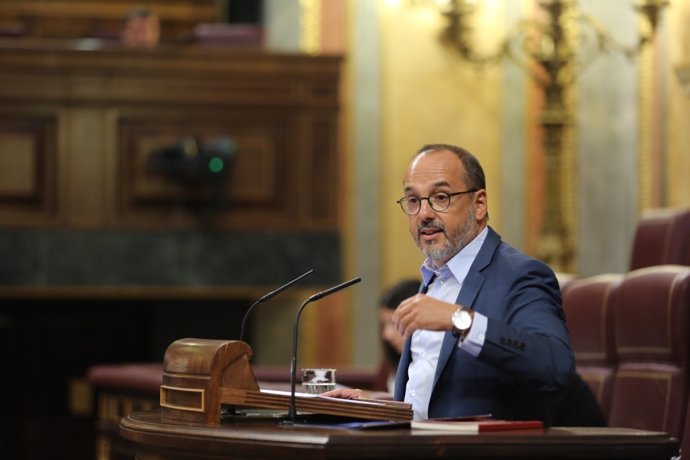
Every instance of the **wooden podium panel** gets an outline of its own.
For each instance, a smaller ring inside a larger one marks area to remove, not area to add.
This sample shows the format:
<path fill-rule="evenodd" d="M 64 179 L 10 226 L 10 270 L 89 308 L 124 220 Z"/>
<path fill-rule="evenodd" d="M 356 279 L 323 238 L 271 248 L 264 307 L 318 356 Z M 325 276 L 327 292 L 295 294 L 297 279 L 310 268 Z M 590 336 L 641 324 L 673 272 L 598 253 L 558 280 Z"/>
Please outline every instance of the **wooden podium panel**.
<path fill-rule="evenodd" d="M 586 459 L 667 460 L 678 454 L 678 441 L 666 433 L 650 432 L 621 428 L 553 428 L 542 431 L 537 430 L 487 433 L 465 435 L 451 432 L 446 433 L 405 429 L 355 430 L 280 424 L 274 421 L 224 422 L 219 427 L 187 426 L 162 422 L 160 412 L 154 411 L 135 413 L 123 419 L 120 426 L 120 434 L 134 446 L 137 460 L 268 459 L 272 460 L 291 459 L 354 459 L 361 460 L 390 458 L 399 460 L 410 459 Z"/>
<path fill-rule="evenodd" d="M 312 414 L 325 414 L 371 420 L 408 421 L 412 419 L 411 404 L 395 401 L 373 400 L 353 400 L 322 397 L 318 395 L 260 389 L 249 362 L 253 352 L 247 343 L 236 340 L 220 340 L 188 338 L 177 340 L 170 345 L 165 354 L 160 399 L 161 413 L 165 422 L 219 426 L 221 419 L 221 405 L 237 409 L 250 408 L 273 409 L 287 413 L 293 403 L 295 411 Z"/>

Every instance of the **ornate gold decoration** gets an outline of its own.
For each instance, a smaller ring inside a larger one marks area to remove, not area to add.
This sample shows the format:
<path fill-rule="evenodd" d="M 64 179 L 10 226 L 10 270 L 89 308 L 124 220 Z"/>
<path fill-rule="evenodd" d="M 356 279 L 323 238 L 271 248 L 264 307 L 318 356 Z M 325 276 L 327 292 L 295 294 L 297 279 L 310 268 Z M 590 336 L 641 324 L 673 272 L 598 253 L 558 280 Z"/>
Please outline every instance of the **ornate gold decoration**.
<path fill-rule="evenodd" d="M 321 0 L 300 0 L 300 46 L 303 51 L 310 54 L 318 54 L 321 50 Z"/>
<path fill-rule="evenodd" d="M 659 204 L 653 198 L 655 194 L 654 174 L 653 170 L 654 164 L 654 101 L 654 53 L 652 48 L 648 47 L 640 53 L 638 60 L 638 83 L 640 90 L 638 94 L 639 119 L 638 136 L 638 155 L 637 159 L 638 175 L 637 181 L 638 191 L 638 209 L 641 210 L 655 207 Z"/>
<path fill-rule="evenodd" d="M 447 0 L 441 8 L 447 24 L 440 37 L 443 42 L 457 51 L 464 60 L 481 65 L 495 63 L 505 58 L 509 59 L 525 70 L 544 93 L 544 106 L 538 123 L 543 133 L 545 187 L 545 198 L 539 242 L 536 255 L 558 271 L 573 271 L 575 259 L 574 228 L 575 224 L 574 161 L 574 149 L 572 85 L 579 73 L 604 52 L 619 52 L 631 58 L 637 55 L 654 36 L 662 9 L 669 3 L 665 0 L 644 0 L 634 8 L 644 17 L 647 27 L 641 31 L 639 42 L 631 47 L 618 44 L 595 19 L 580 12 L 576 0 L 544 0 L 537 3 L 545 19 L 522 19 L 511 29 L 496 50 L 486 53 L 477 53 L 471 41 L 472 30 L 471 21 L 477 2 L 468 0 Z"/>

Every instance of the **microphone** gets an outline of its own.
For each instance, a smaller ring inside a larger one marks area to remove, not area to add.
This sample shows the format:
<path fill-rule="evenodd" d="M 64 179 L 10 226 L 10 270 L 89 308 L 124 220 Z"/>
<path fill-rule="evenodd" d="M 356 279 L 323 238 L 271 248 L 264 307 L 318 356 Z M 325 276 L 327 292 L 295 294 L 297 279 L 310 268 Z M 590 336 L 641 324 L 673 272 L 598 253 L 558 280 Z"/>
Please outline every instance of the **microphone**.
<path fill-rule="evenodd" d="M 314 273 L 314 269 L 312 269 L 292 280 L 260 298 L 249 307 L 244 316 L 241 325 L 240 337 L 239 340 L 244 342 L 244 333 L 247 320 L 250 312 L 254 307 L 271 299 L 284 291 L 296 283 L 300 281 L 304 278 Z"/>
<path fill-rule="evenodd" d="M 291 366 L 291 388 L 289 410 L 289 414 L 288 415 L 291 422 L 294 423 L 296 418 L 295 384 L 296 378 L 297 348 L 298 337 L 299 319 L 303 310 L 309 303 L 327 296 L 361 281 L 361 277 L 357 277 L 325 290 L 312 295 L 301 305 L 296 314 L 294 325 L 293 344 Z"/>

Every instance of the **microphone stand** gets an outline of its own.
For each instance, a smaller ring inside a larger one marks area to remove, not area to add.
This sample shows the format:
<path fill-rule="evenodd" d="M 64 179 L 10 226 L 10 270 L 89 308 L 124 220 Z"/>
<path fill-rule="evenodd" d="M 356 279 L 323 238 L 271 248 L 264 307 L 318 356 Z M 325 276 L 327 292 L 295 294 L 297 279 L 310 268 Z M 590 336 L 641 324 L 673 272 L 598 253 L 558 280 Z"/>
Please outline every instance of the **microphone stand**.
<path fill-rule="evenodd" d="M 295 393 L 296 381 L 297 351 L 299 320 L 302 312 L 307 304 L 327 296 L 361 281 L 361 277 L 357 277 L 350 280 L 313 295 L 303 302 L 296 314 L 294 323 L 293 338 L 292 356 L 290 373 L 291 381 L 290 379 L 291 387 L 290 400 L 288 417 L 290 423 L 295 423 L 296 419 L 296 398 Z"/>

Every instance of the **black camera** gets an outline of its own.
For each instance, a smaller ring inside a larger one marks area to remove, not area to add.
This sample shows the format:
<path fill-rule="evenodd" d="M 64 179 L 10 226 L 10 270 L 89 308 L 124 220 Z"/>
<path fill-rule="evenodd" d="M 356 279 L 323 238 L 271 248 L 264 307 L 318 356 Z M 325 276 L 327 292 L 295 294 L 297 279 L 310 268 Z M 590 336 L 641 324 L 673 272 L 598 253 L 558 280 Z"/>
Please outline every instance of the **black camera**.
<path fill-rule="evenodd" d="M 224 182 L 229 175 L 232 167 L 232 160 L 236 150 L 234 141 L 228 137 L 215 138 L 202 143 L 198 138 L 188 137 L 175 144 L 157 149 L 149 156 L 149 168 L 153 172 L 190 185 L 214 184 L 220 182 Z"/>

